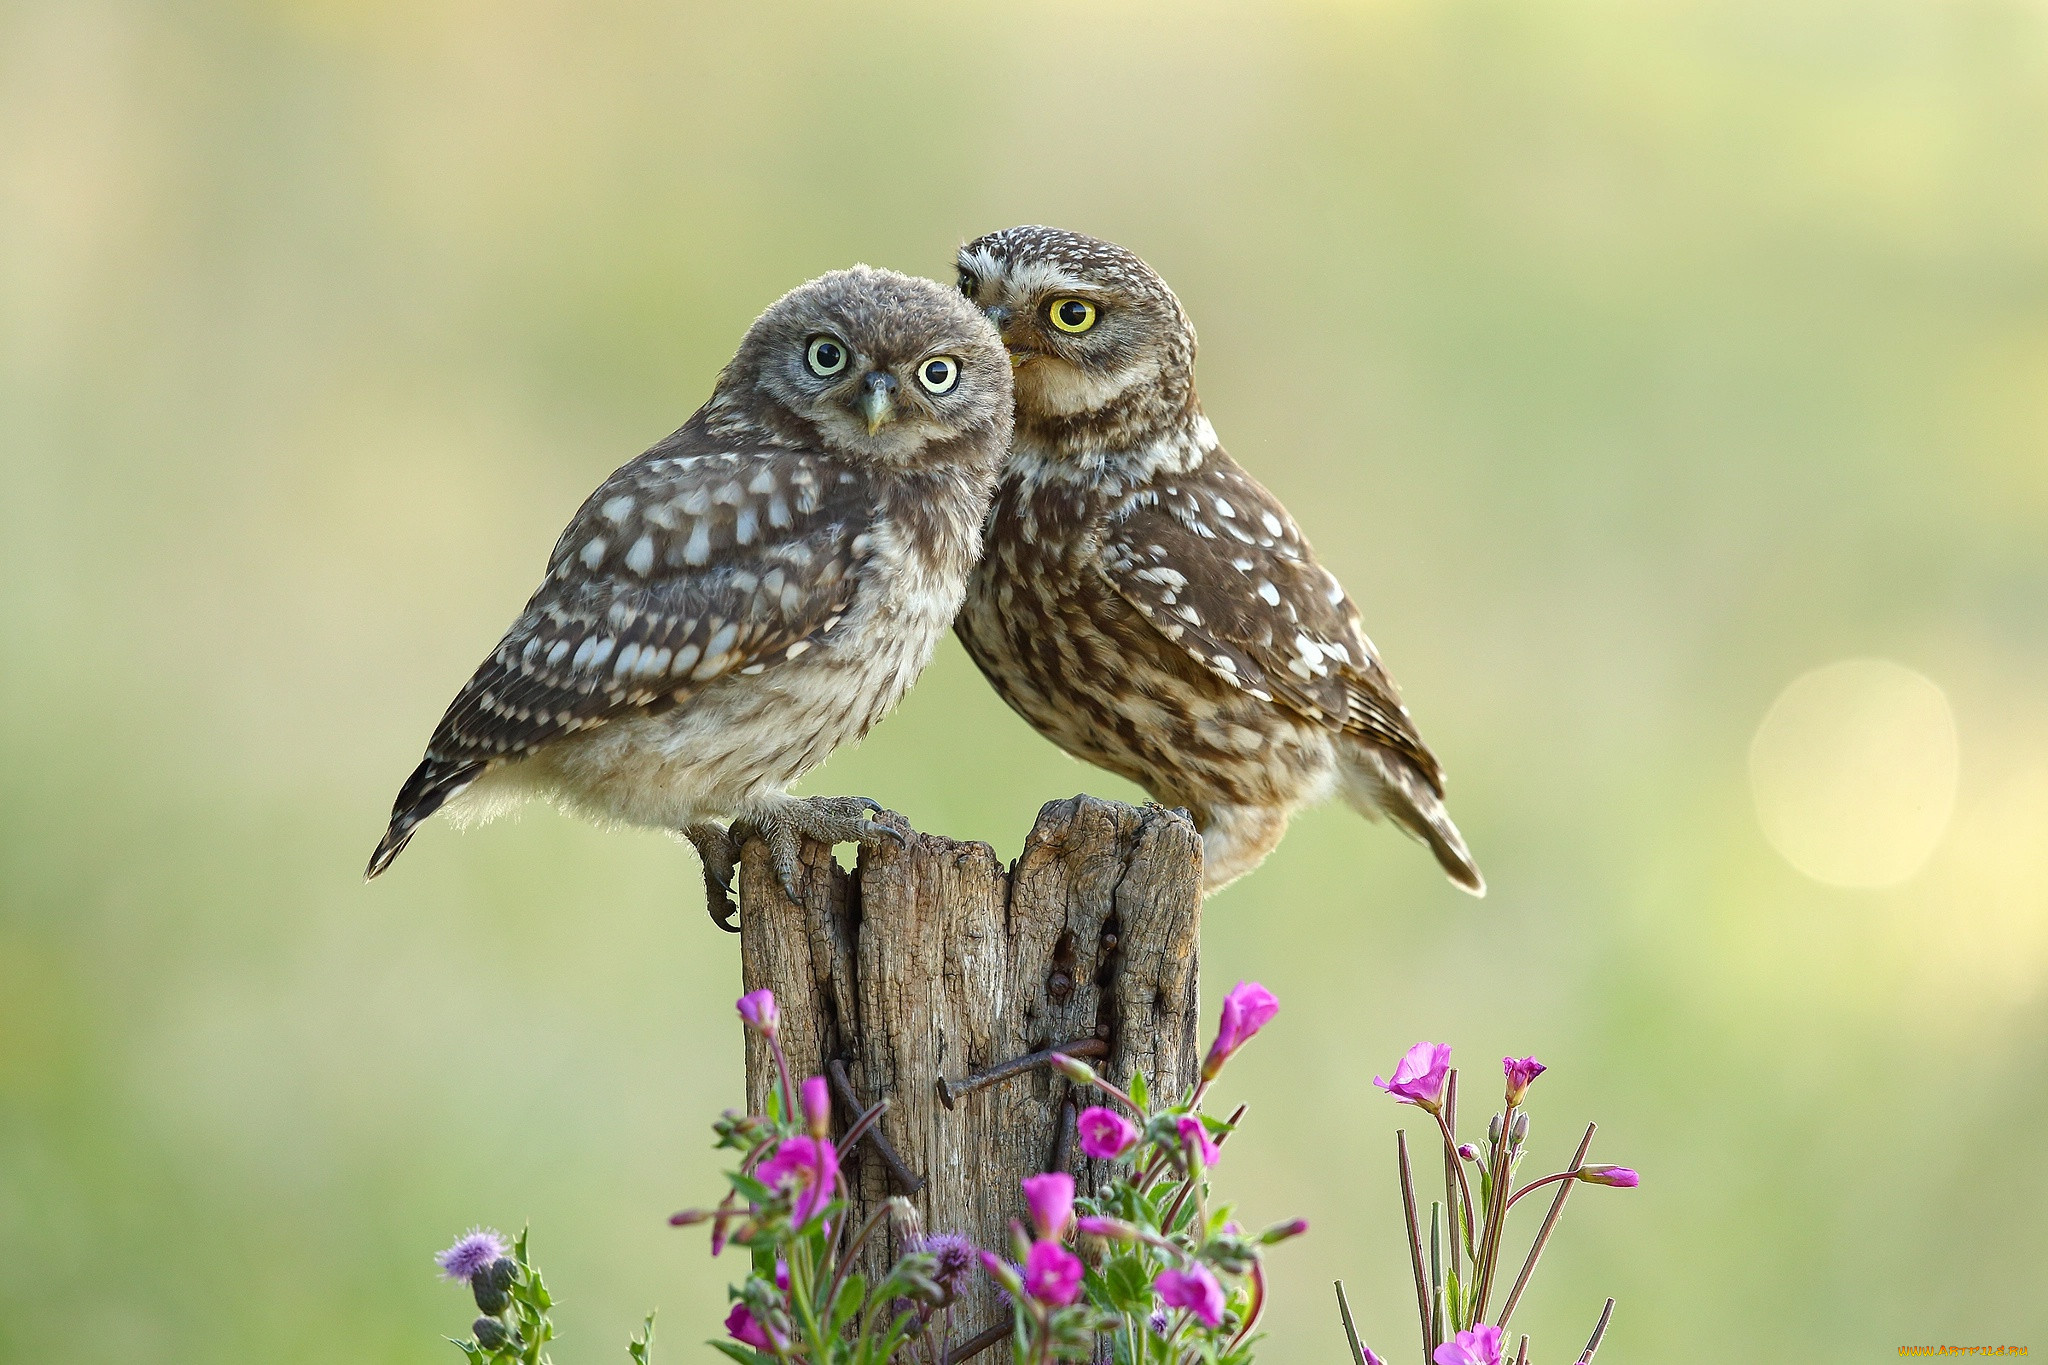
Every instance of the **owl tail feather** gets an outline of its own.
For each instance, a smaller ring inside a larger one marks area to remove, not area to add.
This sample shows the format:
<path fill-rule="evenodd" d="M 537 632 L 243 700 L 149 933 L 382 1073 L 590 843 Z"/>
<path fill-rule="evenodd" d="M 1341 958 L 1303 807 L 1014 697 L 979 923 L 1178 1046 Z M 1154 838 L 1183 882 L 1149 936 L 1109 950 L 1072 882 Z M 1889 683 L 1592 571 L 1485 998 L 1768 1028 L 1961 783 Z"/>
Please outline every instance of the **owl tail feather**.
<path fill-rule="evenodd" d="M 1446 810 L 1441 794 L 1431 782 L 1405 758 L 1374 747 L 1343 766 L 1342 790 L 1347 803 L 1370 819 L 1384 814 L 1411 836 L 1427 845 L 1450 880 L 1465 892 L 1483 899 L 1487 885 L 1461 834 Z"/>
<path fill-rule="evenodd" d="M 481 762 L 450 762 L 429 756 L 421 762 L 404 784 L 395 802 L 389 826 L 369 861 L 365 875 L 366 880 L 374 879 L 384 871 L 404 849 L 418 826 L 482 774 L 485 764 Z"/>

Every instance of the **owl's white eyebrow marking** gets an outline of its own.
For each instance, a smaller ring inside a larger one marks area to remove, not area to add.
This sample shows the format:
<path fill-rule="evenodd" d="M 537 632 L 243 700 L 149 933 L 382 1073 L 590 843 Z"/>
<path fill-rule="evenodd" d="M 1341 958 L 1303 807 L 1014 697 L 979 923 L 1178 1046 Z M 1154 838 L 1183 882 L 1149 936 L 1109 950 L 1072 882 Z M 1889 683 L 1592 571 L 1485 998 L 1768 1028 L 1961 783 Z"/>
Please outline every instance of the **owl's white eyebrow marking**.
<path fill-rule="evenodd" d="M 596 537 L 586 543 L 580 555 L 582 561 L 588 569 L 596 570 L 602 562 L 608 544 L 603 537 Z"/>
<path fill-rule="evenodd" d="M 651 571 L 654 561 L 654 544 L 650 535 L 643 534 L 634 543 L 625 558 L 625 566 L 634 573 L 644 577 Z"/>

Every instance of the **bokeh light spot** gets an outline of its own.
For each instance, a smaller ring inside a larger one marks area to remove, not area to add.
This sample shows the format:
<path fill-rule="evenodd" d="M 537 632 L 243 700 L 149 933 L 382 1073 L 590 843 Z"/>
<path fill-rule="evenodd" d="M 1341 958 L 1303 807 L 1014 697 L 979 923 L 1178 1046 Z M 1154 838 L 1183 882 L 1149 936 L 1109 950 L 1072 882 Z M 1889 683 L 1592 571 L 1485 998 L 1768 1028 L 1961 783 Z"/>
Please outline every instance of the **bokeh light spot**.
<path fill-rule="evenodd" d="M 1944 692 L 1926 676 L 1887 659 L 1848 659 L 1810 671 L 1786 686 L 1765 715 L 1750 745 L 1750 773 L 1758 817 L 1769 842 L 1796 869 L 1820 882 L 1841 887 L 1877 888 L 1903 883 L 1926 863 L 1948 827 L 1957 788 L 1958 742 L 1953 715 Z"/>

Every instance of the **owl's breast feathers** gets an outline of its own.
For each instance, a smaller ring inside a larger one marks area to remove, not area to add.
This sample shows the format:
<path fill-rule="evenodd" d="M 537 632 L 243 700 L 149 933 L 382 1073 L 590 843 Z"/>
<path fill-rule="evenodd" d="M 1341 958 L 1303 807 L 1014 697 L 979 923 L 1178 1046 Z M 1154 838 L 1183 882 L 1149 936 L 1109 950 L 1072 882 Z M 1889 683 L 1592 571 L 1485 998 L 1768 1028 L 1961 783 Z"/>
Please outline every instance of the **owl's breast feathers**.
<path fill-rule="evenodd" d="M 1202 423 L 1168 454 L 1158 451 L 1075 480 L 1039 469 L 1005 482 L 991 521 L 990 568 L 977 583 L 1006 578 L 1012 600 L 995 614 L 1011 616 L 1032 605 L 1018 589 L 1033 576 L 1061 575 L 1069 599 L 1095 602 L 1084 614 L 1113 646 L 1106 667 L 1128 667 L 1134 650 L 1164 669 L 1170 656 L 1212 687 L 1269 702 L 1321 729 L 1356 735 L 1409 757 L 1432 787 L 1442 792 L 1442 768 L 1422 740 L 1339 582 L 1317 563 L 1305 538 L 1281 504 L 1227 455 Z M 993 651 L 968 640 L 979 659 Z"/>

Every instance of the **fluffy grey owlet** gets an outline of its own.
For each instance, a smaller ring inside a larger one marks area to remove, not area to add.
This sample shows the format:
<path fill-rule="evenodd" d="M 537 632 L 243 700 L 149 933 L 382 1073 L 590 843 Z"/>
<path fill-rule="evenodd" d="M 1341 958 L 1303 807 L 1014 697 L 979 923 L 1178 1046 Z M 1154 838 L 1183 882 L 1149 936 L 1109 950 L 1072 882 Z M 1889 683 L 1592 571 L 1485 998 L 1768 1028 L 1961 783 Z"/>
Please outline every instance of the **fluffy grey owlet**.
<path fill-rule="evenodd" d="M 785 788 L 843 744 L 860 738 L 894 707 L 924 667 L 961 604 L 1012 421 L 1011 369 L 994 327 L 950 288 L 860 265 L 807 283 L 770 306 L 750 328 L 704 404 L 679 430 L 615 472 L 587 499 L 554 546 L 541 587 L 447 710 L 399 797 L 367 874 L 379 875 L 436 809 L 474 821 L 536 795 L 597 821 L 680 831 L 701 853 L 712 916 L 729 929 L 737 834 L 760 833 L 793 897 L 803 837 L 828 843 L 899 838 L 867 798 L 791 798 Z"/>
<path fill-rule="evenodd" d="M 1159 801 L 1188 808 L 1203 835 L 1207 888 L 1218 888 L 1255 867 L 1276 846 L 1297 809 L 1336 794 L 1370 818 L 1383 814 L 1429 846 L 1454 883 L 1478 896 L 1485 884 L 1444 804 L 1444 773 L 1413 724 L 1342 586 L 1320 565 L 1288 511 L 1225 453 L 1195 394 L 1195 331 L 1173 292 L 1141 259 L 1116 245 L 1063 230 L 1024 226 L 984 236 L 959 250 L 959 288 L 999 326 L 1015 367 L 1015 437 L 957 632 L 1005 702 L 1066 751 L 1141 784 Z"/>

